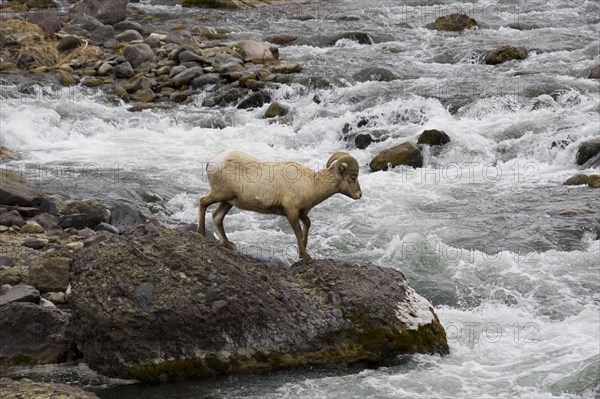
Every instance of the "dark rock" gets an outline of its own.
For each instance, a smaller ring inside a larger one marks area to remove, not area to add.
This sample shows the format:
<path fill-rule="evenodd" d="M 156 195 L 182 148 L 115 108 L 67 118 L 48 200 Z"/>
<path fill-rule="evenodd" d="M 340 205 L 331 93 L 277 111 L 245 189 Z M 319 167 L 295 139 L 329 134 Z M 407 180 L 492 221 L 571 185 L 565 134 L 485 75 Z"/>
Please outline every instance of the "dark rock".
<path fill-rule="evenodd" d="M 25 222 L 22 216 L 15 210 L 11 210 L 13 211 L 6 212 L 2 214 L 0 214 L 0 225 L 11 227 L 12 226 L 16 226 L 20 227 L 24 225 L 26 223 Z"/>
<path fill-rule="evenodd" d="M 2 331 L 2 339 L 0 339 L 0 364 L 43 364 L 60 363 L 67 360 L 70 349 L 70 345 L 66 335 L 69 318 L 67 314 L 56 308 L 46 307 L 30 303 L 15 302 L 0 307 L 0 331 Z"/>
<path fill-rule="evenodd" d="M 27 238 L 22 242 L 22 246 L 36 250 L 42 249 L 44 247 L 48 244 L 48 240 L 47 239 L 37 238 Z"/>
<path fill-rule="evenodd" d="M 336 36 L 327 43 L 330 45 L 334 45 L 338 40 L 342 39 L 346 39 L 358 42 L 359 44 L 368 45 L 373 44 L 373 40 L 369 34 L 365 32 L 355 31 L 357 32 L 345 32 L 340 34 Z"/>
<path fill-rule="evenodd" d="M 579 165 L 584 165 L 589 166 L 586 164 L 590 163 L 589 167 L 594 167 L 600 164 L 600 138 L 596 138 L 584 142 L 580 144 L 576 156 L 576 163 Z"/>
<path fill-rule="evenodd" d="M 0 266 L 12 267 L 14 265 L 14 261 L 13 258 L 7 255 L 0 255 Z"/>
<path fill-rule="evenodd" d="M 33 287 L 28 285 L 20 285 L 22 284 L 13 286 L 6 294 L 0 296 L 0 306 L 6 305 L 6 304 L 14 302 L 20 302 L 33 303 L 38 304 L 40 301 L 40 292 Z"/>
<path fill-rule="evenodd" d="M 114 71 L 114 67 L 109 63 L 107 62 L 103 62 L 101 66 L 98 68 L 97 72 L 98 76 L 105 76 L 110 74 Z"/>
<path fill-rule="evenodd" d="M 220 79 L 218 74 L 212 73 L 207 73 L 209 74 L 205 74 L 198 76 L 192 80 L 193 81 L 189 83 L 190 88 L 195 89 L 203 87 L 207 85 L 219 83 Z"/>
<path fill-rule="evenodd" d="M 91 42 L 98 45 L 102 44 L 113 37 L 114 33 L 114 28 L 109 25 L 102 25 L 94 30 L 91 34 L 90 37 Z"/>
<path fill-rule="evenodd" d="M 278 102 L 277 101 L 273 101 L 269 106 L 265 112 L 264 117 L 267 118 L 271 118 L 279 116 L 285 116 L 289 111 L 286 107 L 282 105 Z"/>
<path fill-rule="evenodd" d="M 178 59 L 180 63 L 193 62 L 201 63 L 207 60 L 203 57 L 189 50 L 183 50 L 185 51 L 181 51 L 178 55 Z"/>
<path fill-rule="evenodd" d="M 28 272 L 28 267 L 24 266 L 14 266 L 12 267 L 4 268 L 0 268 L 0 284 L 3 285 L 5 284 L 14 285 L 26 283 Z"/>
<path fill-rule="evenodd" d="M 417 144 L 424 144 L 432 146 L 439 146 L 447 144 L 451 141 L 449 136 L 443 131 L 432 129 L 423 131 L 421 135 L 419 136 Z"/>
<path fill-rule="evenodd" d="M 153 80 L 145 76 L 138 75 L 132 78 L 124 85 L 124 89 L 129 93 L 133 93 L 143 89 L 151 89 L 157 83 Z"/>
<path fill-rule="evenodd" d="M 226 88 L 218 90 L 214 95 L 204 100 L 202 104 L 204 106 L 211 107 L 220 105 L 221 106 L 226 105 L 237 102 L 244 96 L 247 94 L 247 90 L 239 88 Z"/>
<path fill-rule="evenodd" d="M 115 66 L 114 71 L 116 77 L 121 78 L 130 78 L 134 76 L 134 71 L 132 65 L 127 61 L 124 62 Z"/>
<path fill-rule="evenodd" d="M 436 19 L 434 29 L 440 31 L 462 31 L 466 29 L 470 29 L 477 26 L 477 22 L 472 18 L 467 15 L 463 14 L 454 13 L 446 16 L 439 17 Z"/>
<path fill-rule="evenodd" d="M 370 165 L 371 171 L 384 171 L 388 169 L 388 165 L 394 166 L 403 165 L 410 166 L 414 168 L 420 168 L 423 164 L 423 159 L 421 151 L 412 142 L 406 142 L 402 144 L 383 151 L 379 154 L 371 161 Z"/>
<path fill-rule="evenodd" d="M 17 381 L 6 378 L 0 378 L 0 390 L 3 394 L 2 399 L 30 398 L 59 399 L 99 399 L 95 394 L 85 391 L 78 387 L 64 384 L 54 383 L 48 383 L 34 382 L 28 379 L 22 379 Z"/>
<path fill-rule="evenodd" d="M 110 208 L 111 217 L 109 223 L 118 229 L 120 233 L 123 233 L 134 228 L 139 225 L 145 223 L 146 217 L 137 209 L 125 203 L 119 203 Z"/>
<path fill-rule="evenodd" d="M 131 44 L 124 48 L 123 54 L 126 59 L 131 65 L 134 68 L 138 67 L 138 66 L 147 61 L 155 62 L 155 55 L 152 49 L 148 44 L 142 43 L 136 44 Z"/>
<path fill-rule="evenodd" d="M 138 22 L 126 20 L 125 21 L 121 21 L 113 25 L 114 28 L 121 31 L 134 30 L 141 34 L 145 33 L 143 27 Z"/>
<path fill-rule="evenodd" d="M 240 102 L 237 106 L 238 109 L 258 108 L 262 106 L 267 102 L 271 101 L 271 96 L 268 92 L 264 91 L 258 91 L 251 94 Z"/>
<path fill-rule="evenodd" d="M 92 16 L 83 14 L 80 14 L 75 16 L 71 22 L 72 26 L 76 26 L 86 31 L 91 32 L 104 24 Z"/>
<path fill-rule="evenodd" d="M 39 209 L 35 207 L 17 207 L 13 209 L 20 213 L 19 214 L 25 218 L 31 218 L 35 216 L 39 213 Z"/>
<path fill-rule="evenodd" d="M 59 224 L 61 228 L 65 229 L 70 228 L 74 228 L 78 230 L 86 227 L 91 224 L 90 219 L 87 214 L 71 214 L 62 216 L 59 220 Z"/>
<path fill-rule="evenodd" d="M 109 212 L 100 201 L 92 200 L 76 200 L 68 203 L 63 212 L 65 215 L 78 214 L 84 213 L 88 216 L 89 220 L 87 227 L 95 227 L 98 223 L 107 222 L 110 216 Z M 74 226 L 69 226 L 80 230 L 81 228 Z"/>
<path fill-rule="evenodd" d="M 589 177 L 588 184 L 591 188 L 600 188 L 600 175 L 590 175 Z"/>
<path fill-rule="evenodd" d="M 105 243 L 80 250 L 72 270 L 72 293 L 70 297 L 74 338 L 91 368 L 109 376 L 137 379 L 149 382 L 178 380 L 223 374 L 332 363 L 364 361 L 378 364 L 408 353 L 448 353 L 445 333 L 430 304 L 411 289 L 402 273 L 394 269 L 327 260 L 296 264 L 290 267 L 261 263 L 222 249 L 195 235 L 155 226 L 148 232 L 145 225 L 122 237 L 114 237 Z M 331 307 L 325 303 L 333 281 L 338 292 L 347 293 L 347 300 L 341 302 L 336 323 L 331 323 Z M 285 293 L 281 301 L 275 297 L 276 292 Z"/>
<path fill-rule="evenodd" d="M 203 69 L 197 65 L 196 67 L 188 68 L 174 76 L 173 79 L 173 84 L 179 88 L 185 85 L 189 85 L 193 79 L 198 76 L 203 74 Z"/>
<path fill-rule="evenodd" d="M 71 259 L 67 257 L 57 256 L 50 256 L 54 254 L 49 254 L 31 266 L 28 277 L 27 282 L 31 285 L 43 292 L 65 291 L 69 283 L 69 271 Z"/>
<path fill-rule="evenodd" d="M 524 48 L 507 45 L 498 48 L 487 53 L 485 57 L 485 63 L 489 65 L 496 65 L 507 61 L 514 60 L 521 60 L 527 58 L 528 54 L 527 50 Z"/>
<path fill-rule="evenodd" d="M 26 68 L 33 64 L 36 60 L 33 56 L 27 53 L 20 53 L 17 58 L 16 63 L 17 66 L 21 68 Z"/>
<path fill-rule="evenodd" d="M 589 78 L 592 79 L 600 79 L 600 64 L 598 65 L 596 65 L 590 72 Z"/>
<path fill-rule="evenodd" d="M 161 46 L 161 42 L 158 38 L 150 36 L 142 41 L 153 49 L 158 48 Z"/>
<path fill-rule="evenodd" d="M 72 13 L 76 14 L 82 14 L 90 16 L 97 19 L 103 23 L 111 25 L 117 23 L 126 19 L 127 13 L 127 8 L 128 0 L 81 0 L 73 6 Z"/>
<path fill-rule="evenodd" d="M 61 84 L 65 86 L 71 86 L 76 84 L 77 80 L 74 75 L 67 71 L 63 70 L 60 70 L 56 73 L 58 74 L 58 78 Z"/>
<path fill-rule="evenodd" d="M 357 81 L 361 82 L 372 81 L 376 81 L 387 82 L 395 80 L 400 79 L 400 77 L 388 70 L 384 68 L 376 67 L 370 67 L 361 70 L 353 75 L 353 78 Z"/>
<path fill-rule="evenodd" d="M 112 234 L 117 235 L 119 235 L 119 230 L 114 226 L 110 224 L 106 223 L 99 223 L 94 230 L 97 232 L 101 231 L 105 231 Z"/>
<path fill-rule="evenodd" d="M 201 7 L 223 9 L 235 9 L 240 8 L 240 5 L 232 0 L 182 0 L 182 7 Z"/>
<path fill-rule="evenodd" d="M 119 41 L 128 42 L 130 42 L 136 40 L 143 40 L 143 36 L 136 30 L 130 29 L 115 35 L 115 39 Z"/>
<path fill-rule="evenodd" d="M 355 144 L 356 148 L 360 149 L 364 149 L 366 148 L 374 141 L 371 135 L 367 133 L 360 133 L 355 136 Z"/>
<path fill-rule="evenodd" d="M 222 66 L 233 63 L 242 66 L 244 65 L 244 61 L 241 59 L 236 57 L 229 54 L 218 54 L 214 59 L 211 65 L 216 70 L 220 73 Z"/>
<path fill-rule="evenodd" d="M 39 224 L 46 230 L 48 230 L 58 226 L 59 222 L 59 217 L 55 216 L 45 212 L 35 216 L 33 219 L 35 221 Z"/>
<path fill-rule="evenodd" d="M 267 39 L 268 42 L 279 45 L 283 45 L 291 43 L 297 40 L 297 36 L 290 34 L 281 34 L 277 35 L 271 36 Z"/>
<path fill-rule="evenodd" d="M 568 179 L 562 184 L 565 185 L 588 185 L 588 184 L 590 180 L 590 176 L 586 174 L 576 174 Z"/>

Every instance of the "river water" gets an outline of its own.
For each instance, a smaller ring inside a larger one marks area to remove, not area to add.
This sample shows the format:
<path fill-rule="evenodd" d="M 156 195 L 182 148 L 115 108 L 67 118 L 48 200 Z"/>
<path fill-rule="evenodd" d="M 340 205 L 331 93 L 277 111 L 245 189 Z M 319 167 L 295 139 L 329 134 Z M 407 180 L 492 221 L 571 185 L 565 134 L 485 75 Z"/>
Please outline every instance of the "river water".
<path fill-rule="evenodd" d="M 362 199 L 356 201 L 337 195 L 313 209 L 309 251 L 316 257 L 372 262 L 404 271 L 413 287 L 432 302 L 449 336 L 450 354 L 444 357 L 419 355 L 401 359 L 398 366 L 367 371 L 358 368 L 315 370 L 222 378 L 203 382 L 152 387 L 126 386 L 98 392 L 104 398 L 583 398 L 598 397 L 600 390 L 600 192 L 582 186 L 566 187 L 561 182 L 579 171 L 574 160 L 579 143 L 600 134 L 599 81 L 587 79 L 590 68 L 599 63 L 600 5 L 597 1 L 500 2 L 384 1 L 335 1 L 273 6 L 245 12 L 221 12 L 207 25 L 232 28 L 231 40 L 288 32 L 300 36 L 296 44 L 280 48 L 281 59 L 298 61 L 304 68 L 292 84 L 272 90 L 273 97 L 291 108 L 289 115 L 275 122 L 261 118 L 266 106 L 255 110 L 202 108 L 202 96 L 173 110 L 129 113 L 126 105 L 112 105 L 100 94 L 71 88 L 60 96 L 45 96 L 43 87 L 29 95 L 2 94 L 2 144 L 23 153 L 23 159 L 8 166 L 21 168 L 43 189 L 76 197 L 130 200 L 169 224 L 197 222 L 197 199 L 209 190 L 201 168 L 214 154 L 236 147 L 266 160 L 293 159 L 319 169 L 334 151 L 345 150 L 355 155 L 361 166 Z M 233 210 L 224 221 L 230 238 L 241 252 L 285 262 L 296 261 L 295 239 L 284 218 Z M 379 151 L 415 138 L 429 127 L 444 130 L 453 140 L 440 151 L 426 151 L 424 169 L 369 173 L 368 163 Z M 347 122 L 357 131 L 359 121 L 365 128 L 387 129 L 391 138 L 358 151 L 342 139 L 342 129 Z M 423 27 L 442 15 L 462 11 L 474 17 L 481 27 L 464 33 L 437 32 Z M 486 51 L 505 44 L 524 46 L 531 52 L 526 60 L 488 67 L 481 62 Z M 142 2 L 139 7 L 191 23 L 207 11 Z M 367 67 L 384 67 L 401 78 L 390 82 L 360 81 L 354 74 Z M 368 32 L 371 43 L 335 38 L 340 32 Z M 327 79 L 332 85 L 310 85 L 317 77 Z"/>

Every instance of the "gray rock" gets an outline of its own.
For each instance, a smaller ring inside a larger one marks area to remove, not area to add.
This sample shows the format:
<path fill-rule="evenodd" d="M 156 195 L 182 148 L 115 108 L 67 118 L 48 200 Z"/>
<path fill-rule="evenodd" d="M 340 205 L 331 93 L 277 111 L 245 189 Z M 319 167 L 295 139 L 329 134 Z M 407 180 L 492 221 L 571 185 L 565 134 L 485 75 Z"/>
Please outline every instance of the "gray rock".
<path fill-rule="evenodd" d="M 102 44 L 113 37 L 114 33 L 114 28 L 109 25 L 102 25 L 94 30 L 91 34 L 90 37 L 91 42 L 98 45 Z"/>
<path fill-rule="evenodd" d="M 144 40 L 143 42 L 148 45 L 153 49 L 158 48 L 161 46 L 161 43 L 159 39 L 155 37 L 149 37 L 145 39 Z"/>
<path fill-rule="evenodd" d="M 20 285 L 22 284 L 14 286 L 6 293 L 0 297 L 0 306 L 6 305 L 6 304 L 14 302 L 22 302 L 33 303 L 38 304 L 40 300 L 40 292 L 33 287 L 28 285 Z"/>
<path fill-rule="evenodd" d="M 13 302 L 0 307 L 0 331 L 2 331 L 2 339 L 0 339 L 0 365 L 17 361 L 21 364 L 25 363 L 34 364 L 43 364 L 60 363 L 66 361 L 70 352 L 70 343 L 66 337 L 69 315 L 56 308 L 49 308 L 30 303 Z"/>
<path fill-rule="evenodd" d="M 25 222 L 22 216 L 15 210 L 14 210 L 1 214 L 0 215 L 0 225 L 9 226 L 7 227 L 15 226 L 22 227 L 25 223 Z"/>
<path fill-rule="evenodd" d="M 69 283 L 69 272 L 71 259 L 67 257 L 57 256 L 46 256 L 38 262 L 32 265 L 30 268 L 27 282 L 42 292 L 48 292 L 65 291 Z"/>
<path fill-rule="evenodd" d="M 115 235 L 119 235 L 119 229 L 114 226 L 110 224 L 106 223 L 99 223 L 94 230 L 97 232 L 101 231 L 105 231 L 107 232 Z"/>
<path fill-rule="evenodd" d="M 115 76 L 119 78 L 130 78 L 134 76 L 134 71 L 132 65 L 127 61 L 124 62 L 114 67 Z"/>
<path fill-rule="evenodd" d="M 119 41 L 130 42 L 136 40 L 143 40 L 143 36 L 136 30 L 130 29 L 115 35 L 115 39 Z"/>
<path fill-rule="evenodd" d="M 62 38 L 58 41 L 57 45 L 57 49 L 62 52 L 66 52 L 74 49 L 80 46 L 81 46 L 82 42 L 81 39 L 75 36 L 70 35 Z"/>
<path fill-rule="evenodd" d="M 105 76 L 110 74 L 114 71 L 114 67 L 109 63 L 108 62 L 104 62 L 98 69 L 97 72 L 98 76 Z"/>
<path fill-rule="evenodd" d="M 42 28 L 44 33 L 47 37 L 51 37 L 57 32 L 61 30 L 62 24 L 61 16 L 59 14 L 56 9 L 47 9 L 43 10 L 30 10 L 25 16 L 25 20 L 30 23 L 35 24 Z"/>
<path fill-rule="evenodd" d="M 26 283 L 29 270 L 27 266 L 13 266 L 15 267 L 0 268 L 0 284 L 7 284 L 14 285 Z"/>
<path fill-rule="evenodd" d="M 249 62 L 262 63 L 266 61 L 276 59 L 271 49 L 275 46 L 267 42 L 260 42 L 253 40 L 245 40 L 238 44 L 239 48 L 239 52 L 242 56 L 244 61 Z"/>
<path fill-rule="evenodd" d="M 195 378 L 220 374 L 313 364 L 366 361 L 376 364 L 391 360 L 404 353 L 448 353 L 445 332 L 427 301 L 412 290 L 401 272 L 394 269 L 347 262 L 317 261 L 284 267 L 258 262 L 218 247 L 197 236 L 157 226 L 148 233 L 145 226 L 128 234 L 82 250 L 73 265 L 71 301 L 73 336 L 90 367 L 108 376 L 130 378 L 151 382 L 189 378 L 188 367 L 170 367 L 169 364 L 190 365 Z M 349 301 L 339 307 L 335 318 L 326 300 L 332 281 L 340 292 L 348 293 Z M 295 284 L 288 283 L 289 274 L 295 278 Z M 285 293 L 280 301 L 274 295 Z"/>
<path fill-rule="evenodd" d="M 119 203 L 110 208 L 111 216 L 109 223 L 118 229 L 121 234 L 136 227 L 146 222 L 146 217 L 137 209 L 125 203 Z"/>
<path fill-rule="evenodd" d="M 224 65 L 233 63 L 242 66 L 244 65 L 244 61 L 241 59 L 228 54 L 218 54 L 214 59 L 211 65 L 215 70 L 220 71 L 221 67 Z"/>
<path fill-rule="evenodd" d="M 43 227 L 36 222 L 31 220 L 26 222 L 20 230 L 19 233 L 22 234 L 40 234 L 44 233 L 44 231 Z"/>
<path fill-rule="evenodd" d="M 0 287 L 0 295 L 4 295 L 5 294 L 12 289 L 12 286 L 9 284 L 2 284 Z"/>
<path fill-rule="evenodd" d="M 193 89 L 200 88 L 210 84 L 215 84 L 219 83 L 220 79 L 218 74 L 214 73 L 207 73 L 209 74 L 204 74 L 196 77 L 192 81 L 189 86 Z"/>
<path fill-rule="evenodd" d="M 150 311 L 152 305 L 153 293 L 153 285 L 148 282 L 143 282 L 136 287 L 134 295 L 137 304 L 142 310 L 146 312 Z"/>
<path fill-rule="evenodd" d="M 14 261 L 13 258 L 7 255 L 0 255 L 0 266 L 3 266 L 10 267 L 14 265 Z"/>
<path fill-rule="evenodd" d="M 87 214 L 71 214 L 62 216 L 59 220 L 59 226 L 64 229 L 71 228 L 78 229 L 76 230 L 82 229 L 86 227 L 90 224 L 90 220 Z"/>
<path fill-rule="evenodd" d="M 478 25 L 476 21 L 472 18 L 465 14 L 454 13 L 449 15 L 445 16 L 438 17 L 435 22 L 434 26 L 433 26 L 435 30 L 444 31 L 451 31 L 458 32 L 462 31 L 466 29 L 470 29 Z"/>
<path fill-rule="evenodd" d="M 34 207 L 16 207 L 15 210 L 20 213 L 19 214 L 25 218 L 31 218 L 35 216 L 39 213 L 39 209 Z"/>
<path fill-rule="evenodd" d="M 202 104 L 204 106 L 211 107 L 221 105 L 221 106 L 226 105 L 240 101 L 242 97 L 247 94 L 247 90 L 239 88 L 225 88 L 219 90 L 210 97 L 204 100 Z"/>
<path fill-rule="evenodd" d="M 493 50 L 488 52 L 485 57 L 485 63 L 489 65 L 495 65 L 506 62 L 512 60 L 520 60 L 524 59 L 528 57 L 528 53 L 526 49 L 521 47 L 515 47 L 508 45 L 506 45 Z"/>
<path fill-rule="evenodd" d="M 77 232 L 77 237 L 82 238 L 88 238 L 95 235 L 96 233 L 96 232 L 88 227 L 85 228 Z"/>
<path fill-rule="evenodd" d="M 43 199 L 43 193 L 27 181 L 23 174 L 17 171 L 7 168 L 0 168 L 0 191 L 0 203 L 6 205 L 33 206 L 35 207 L 41 203 Z"/>
<path fill-rule="evenodd" d="M 71 22 L 71 25 L 79 27 L 86 31 L 91 32 L 97 28 L 103 25 L 103 23 L 97 19 L 89 15 L 79 13 L 75 16 Z"/>
<path fill-rule="evenodd" d="M 125 20 L 127 15 L 127 8 L 128 0 L 81 0 L 72 7 L 72 13 L 77 14 L 82 14 L 90 16 L 97 19 L 103 23 L 112 25 Z"/>
<path fill-rule="evenodd" d="M 142 25 L 137 22 L 128 20 L 124 20 L 117 23 L 113 25 L 114 28 L 121 31 L 134 30 L 142 34 L 144 33 L 144 29 L 143 29 Z"/>
<path fill-rule="evenodd" d="M 138 66 L 147 61 L 155 62 L 155 55 L 152 49 L 148 44 L 142 43 L 136 44 L 131 44 L 125 47 L 123 54 L 126 59 L 131 65 L 134 68 L 138 67 Z"/>
<path fill-rule="evenodd" d="M 67 303 L 66 297 L 64 292 L 49 292 L 45 294 L 44 295 L 44 299 L 45 299 L 51 302 L 56 305 L 64 304 Z"/>
<path fill-rule="evenodd" d="M 203 74 L 202 68 L 198 66 L 194 67 L 188 68 L 173 77 L 173 84 L 178 88 L 189 84 L 192 80 L 198 76 Z"/>
<path fill-rule="evenodd" d="M 174 66 L 171 70 L 169 74 L 169 78 L 170 76 L 171 78 L 179 74 L 187 69 L 185 66 L 179 65 L 178 66 Z"/>

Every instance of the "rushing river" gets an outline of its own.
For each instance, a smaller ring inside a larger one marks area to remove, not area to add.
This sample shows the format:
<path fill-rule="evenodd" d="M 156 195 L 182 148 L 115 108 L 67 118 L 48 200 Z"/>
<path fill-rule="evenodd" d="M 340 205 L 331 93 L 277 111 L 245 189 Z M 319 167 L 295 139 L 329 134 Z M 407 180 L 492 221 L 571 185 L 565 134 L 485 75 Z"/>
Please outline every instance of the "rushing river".
<path fill-rule="evenodd" d="M 357 201 L 338 195 L 313 209 L 309 251 L 316 257 L 366 261 L 403 270 L 414 288 L 433 303 L 449 337 L 450 356 L 409 356 L 394 367 L 371 370 L 353 369 L 315 370 L 222 378 L 203 382 L 152 387 L 126 386 L 98 392 L 105 398 L 589 398 L 600 395 L 600 192 L 583 186 L 562 186 L 562 182 L 577 172 L 574 157 L 580 143 L 600 134 L 599 81 L 586 78 L 591 67 L 599 63 L 600 5 L 599 1 L 557 0 L 518 3 L 510 1 L 459 3 L 437 1 L 336 1 L 273 6 L 245 12 L 219 12 L 209 26 L 233 28 L 230 39 L 262 38 L 279 32 L 299 35 L 296 44 L 280 48 L 281 59 L 297 61 L 304 67 L 293 83 L 272 91 L 273 98 L 289 106 L 292 112 L 277 122 L 261 118 L 266 108 L 251 110 L 202 108 L 203 95 L 173 110 L 133 113 L 107 102 L 102 95 L 71 88 L 61 96 L 3 96 L 1 120 L 2 144 L 21 152 L 24 158 L 10 167 L 20 167 L 45 190 L 77 197 L 130 200 L 169 224 L 194 223 L 197 219 L 197 199 L 209 190 L 201 168 L 215 153 L 237 147 L 266 160 L 294 159 L 318 169 L 334 151 L 348 150 L 360 161 L 363 198 Z M 247 254 L 273 257 L 283 262 L 296 261 L 295 239 L 285 218 L 232 210 L 224 222 L 230 239 Z M 440 151 L 426 152 L 424 169 L 369 173 L 368 163 L 379 151 L 415 138 L 429 127 L 444 130 L 453 140 Z M 345 123 L 355 127 L 362 120 L 366 128 L 386 129 L 392 137 L 360 151 L 341 139 Z M 460 34 L 429 30 L 423 26 L 442 15 L 463 11 L 476 18 L 481 28 Z M 481 63 L 484 52 L 507 43 L 526 47 L 531 55 L 523 61 L 491 66 Z M 163 13 L 168 18 L 197 22 L 203 11 L 143 2 L 139 7 Z M 367 67 L 384 67 L 402 78 L 391 82 L 359 81 L 354 74 Z M 372 44 L 334 37 L 349 30 L 369 33 Z M 325 77 L 332 86 L 309 84 L 309 77 Z"/>

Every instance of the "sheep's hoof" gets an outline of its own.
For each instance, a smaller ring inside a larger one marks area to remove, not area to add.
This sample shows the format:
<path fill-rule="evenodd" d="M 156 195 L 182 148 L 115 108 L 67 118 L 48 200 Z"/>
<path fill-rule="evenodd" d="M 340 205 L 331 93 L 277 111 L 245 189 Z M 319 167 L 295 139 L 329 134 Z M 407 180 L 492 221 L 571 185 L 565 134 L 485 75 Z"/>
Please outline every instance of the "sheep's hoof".
<path fill-rule="evenodd" d="M 312 257 L 310 255 L 306 254 L 303 256 L 301 256 L 301 260 L 306 263 L 310 262 L 311 260 L 312 262 Z"/>
<path fill-rule="evenodd" d="M 235 250 L 235 246 L 232 242 L 228 241 L 227 242 L 223 242 L 222 245 L 226 248 L 233 251 Z"/>

